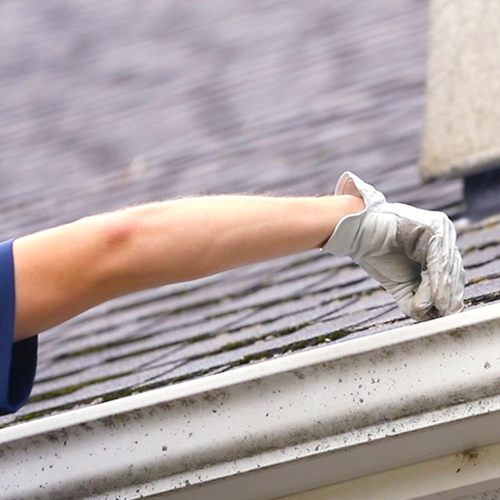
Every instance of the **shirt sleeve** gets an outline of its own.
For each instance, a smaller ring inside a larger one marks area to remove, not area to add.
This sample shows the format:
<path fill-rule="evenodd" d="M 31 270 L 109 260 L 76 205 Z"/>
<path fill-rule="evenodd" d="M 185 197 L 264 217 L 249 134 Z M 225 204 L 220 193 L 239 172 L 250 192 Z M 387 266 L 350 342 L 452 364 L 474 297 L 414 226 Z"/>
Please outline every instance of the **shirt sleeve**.
<path fill-rule="evenodd" d="M 13 343 L 15 319 L 15 282 L 13 254 L 12 247 L 14 240 L 10 240 L 0 243 L 0 416 L 15 412 L 27 401 L 31 392 L 36 372 L 37 358 L 37 336 Z"/>

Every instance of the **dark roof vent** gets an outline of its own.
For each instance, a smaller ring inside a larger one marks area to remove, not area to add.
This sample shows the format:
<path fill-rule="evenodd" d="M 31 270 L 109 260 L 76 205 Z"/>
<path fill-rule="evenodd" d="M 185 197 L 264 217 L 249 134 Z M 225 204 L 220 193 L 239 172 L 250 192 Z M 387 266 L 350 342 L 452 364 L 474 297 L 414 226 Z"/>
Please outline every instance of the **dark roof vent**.
<path fill-rule="evenodd" d="M 466 176 L 464 180 L 464 194 L 467 218 L 472 221 L 478 220 L 500 213 L 500 164 L 497 169 L 489 171 L 476 173 Z"/>

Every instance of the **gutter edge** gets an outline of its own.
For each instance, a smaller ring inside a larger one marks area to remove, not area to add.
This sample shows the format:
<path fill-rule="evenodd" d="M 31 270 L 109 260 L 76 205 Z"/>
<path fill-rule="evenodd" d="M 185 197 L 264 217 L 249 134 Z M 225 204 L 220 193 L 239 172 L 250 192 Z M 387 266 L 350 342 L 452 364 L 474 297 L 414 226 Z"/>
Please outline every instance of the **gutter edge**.
<path fill-rule="evenodd" d="M 462 313 L 296 354 L 111 402 L 0 430 L 0 454 L 9 458 L 0 472 L 0 491 L 8 492 L 8 499 L 24 490 L 22 498 L 32 498 L 35 490 L 40 498 L 73 498 L 76 490 L 85 492 L 85 498 L 103 498 L 111 493 L 133 498 L 136 491 L 146 499 L 165 494 L 195 499 L 207 497 L 204 487 L 216 489 L 217 499 L 234 498 L 234 483 L 242 484 L 257 476 L 273 478 L 259 483 L 262 493 L 258 498 L 272 498 L 375 472 L 396 466 L 500 441 L 500 358 L 496 357 L 494 348 L 500 329 L 500 303 Z M 29 478 L 13 486 L 12 476 L 23 476 L 29 470 Z M 380 459 L 362 464 L 375 449 Z M 276 481 L 285 474 L 289 481 Z"/>

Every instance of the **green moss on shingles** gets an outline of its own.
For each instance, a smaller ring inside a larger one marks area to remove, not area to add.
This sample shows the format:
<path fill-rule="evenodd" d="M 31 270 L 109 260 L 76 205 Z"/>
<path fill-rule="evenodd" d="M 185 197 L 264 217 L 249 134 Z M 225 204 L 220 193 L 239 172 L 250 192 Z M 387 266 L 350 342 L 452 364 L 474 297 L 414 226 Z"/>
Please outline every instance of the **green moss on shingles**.
<path fill-rule="evenodd" d="M 24 421 L 45 416 L 53 413 L 91 404 L 97 401 L 102 402 L 116 399 L 189 380 L 263 360 L 270 359 L 275 356 L 285 354 L 320 345 L 351 334 L 358 329 L 352 328 L 348 330 L 339 330 L 315 337 L 298 341 L 279 347 L 247 355 L 233 362 L 214 366 L 209 369 L 185 374 L 158 382 L 145 384 L 138 387 L 122 389 L 80 400 L 67 404 L 54 407 L 45 411 L 35 412 L 17 417 L 13 423 Z M 308 326 L 315 324 L 314 322 L 304 322 L 244 341 L 232 342 L 216 350 L 188 358 L 186 363 L 197 359 L 243 348 L 265 339 L 271 335 L 275 338 L 286 336 Z M 75 384 L 57 391 L 51 391 L 35 397 L 34 400 L 46 400 L 75 392 L 80 388 L 104 382 L 132 374 L 128 372 L 110 377 L 105 377 L 80 384 Z M 223 333 L 218 332 L 214 334 L 204 334 L 182 342 L 195 342 L 207 340 Z M 368 295 L 379 289 L 375 288 L 356 294 L 345 294 L 343 298 Z M 389 320 L 386 324 L 394 324 L 396 320 Z M 338 298 L 324 303 L 331 303 L 339 300 Z M 267 323 L 276 320 L 272 317 Z M 281 301 L 273 301 L 274 305 Z M 267 303 L 264 308 L 269 307 Z"/>
<path fill-rule="evenodd" d="M 157 335 L 161 332 L 154 332 L 137 337 L 108 342 L 64 353 L 54 359 L 61 360 L 68 359 L 104 351 L 112 348 L 144 341 Z M 220 335 L 220 332 L 202 334 L 186 339 L 170 342 L 166 342 L 158 346 L 139 350 L 125 355 L 109 358 L 108 361 L 115 361 L 120 359 L 124 359 L 153 352 L 158 349 L 164 349 L 174 345 L 190 344 L 210 339 Z M 269 308 L 293 301 L 301 300 L 304 297 L 296 295 L 292 295 L 282 299 L 277 299 L 258 305 L 250 307 L 230 309 L 222 313 L 207 316 L 203 321 L 207 321 L 238 313 L 247 310 L 262 311 Z M 248 289 L 243 292 L 219 298 L 193 304 L 176 310 L 164 311 L 155 315 L 147 316 L 142 316 L 142 320 L 162 315 L 175 314 L 192 310 L 212 304 L 237 298 L 248 294 Z M 322 302 L 320 305 L 323 305 L 334 302 L 340 302 L 355 297 L 367 296 L 380 289 L 375 286 L 361 292 L 348 293 L 337 297 L 335 299 Z M 368 278 L 364 276 L 360 278 L 339 286 L 339 288 L 348 287 L 364 281 Z M 224 333 L 232 333 L 240 330 L 241 326 L 235 328 L 229 329 Z M 323 292 L 325 290 L 318 290 L 308 295 L 312 296 Z M 271 318 L 261 323 L 264 324 L 272 323 L 275 319 Z M 197 321 L 192 324 L 200 323 Z"/>
<path fill-rule="evenodd" d="M 226 371 L 233 368 L 273 358 L 275 356 L 289 353 L 309 347 L 314 347 L 345 336 L 353 332 L 345 330 L 338 330 L 331 333 L 291 343 L 284 346 L 246 355 L 231 363 L 220 364 L 209 369 L 188 373 L 161 381 L 134 387 L 111 391 L 107 393 L 78 400 L 74 402 L 55 406 L 48 409 L 17 416 L 14 421 L 7 425 L 11 425 L 74 409 L 79 407 L 91 405 L 97 401 L 104 402 L 142 393 L 159 388 L 198 378 L 222 371 Z M 121 373 L 121 374 L 92 380 L 85 383 L 77 384 L 55 391 L 49 391 L 43 394 L 32 397 L 30 401 L 43 401 L 72 393 L 81 388 L 104 382 L 132 374 L 132 372 Z M 310 324 L 303 323 L 292 327 L 286 328 L 276 332 L 275 335 L 283 336 L 294 332 Z M 245 347 L 244 343 L 235 343 L 226 346 L 227 351 Z M 210 355 L 215 353 L 206 353 Z"/>
<path fill-rule="evenodd" d="M 107 393 L 82 399 L 69 403 L 54 406 L 48 409 L 27 413 L 23 415 L 17 415 L 14 420 L 3 427 L 8 427 L 18 423 L 25 422 L 51 415 L 65 411 L 69 411 L 81 407 L 88 406 L 94 404 L 98 401 L 100 403 L 114 400 L 129 396 L 143 393 L 151 390 L 207 375 L 228 365 L 221 365 L 217 367 L 205 370 L 201 370 L 193 373 L 171 378 L 165 381 L 146 384 L 132 388 L 126 388 L 118 390 L 114 390 Z"/>
<path fill-rule="evenodd" d="M 298 341 L 279 347 L 243 356 L 241 359 L 230 364 L 231 368 L 273 358 L 274 356 L 292 353 L 305 348 L 318 346 L 348 335 L 353 332 L 345 330 L 339 330 L 323 335 Z"/>
<path fill-rule="evenodd" d="M 45 383 L 57 380 L 81 373 L 84 369 L 85 368 L 81 368 L 79 369 L 66 372 L 53 376 L 37 376 L 37 383 Z"/>
<path fill-rule="evenodd" d="M 499 247 L 500 245 L 500 241 L 496 240 L 495 240 L 482 244 L 476 244 L 466 248 L 462 248 L 461 251 L 462 255 L 464 256 L 476 251 L 481 251 L 490 248 L 495 247 Z"/>
<path fill-rule="evenodd" d="M 130 375 L 134 372 L 128 371 L 130 372 L 124 372 L 111 376 L 88 380 L 84 382 L 77 384 L 73 384 L 56 390 L 48 391 L 44 393 L 38 394 L 31 397 L 31 402 L 35 402 L 44 401 L 58 397 L 73 393 L 82 388 L 87 387 L 112 380 L 126 376 Z"/>
<path fill-rule="evenodd" d="M 154 347 L 144 349 L 130 353 L 110 358 L 106 361 L 111 362 L 129 358 L 155 351 L 178 344 L 191 344 L 206 340 L 209 340 L 221 335 L 229 334 L 232 331 L 219 331 L 215 333 L 199 335 L 190 339 L 158 345 Z M 243 341 L 229 343 L 221 348 L 193 356 L 187 358 L 187 361 L 193 361 L 199 359 L 208 357 L 256 343 L 257 342 L 262 340 L 270 334 L 268 332 L 266 335 L 257 337 Z M 275 335 L 279 335 L 280 336 L 289 334 L 311 324 L 309 322 L 292 326 L 272 333 Z M 237 331 L 240 329 L 235 329 L 233 331 Z"/>
<path fill-rule="evenodd" d="M 223 334 L 231 334 L 239 331 L 244 327 L 239 326 L 237 327 L 211 333 L 207 333 L 171 342 L 165 342 L 156 346 L 142 349 L 125 354 L 108 358 L 107 361 L 112 362 L 138 356 L 177 345 L 192 344 L 212 339 Z M 130 341 L 117 341 L 66 353 L 56 359 L 63 359 L 72 358 L 96 352 L 99 352 L 105 349 L 130 343 L 141 341 L 155 336 L 158 332 L 135 338 Z M 381 287 L 375 286 L 371 288 L 360 292 L 347 293 L 331 300 L 323 301 L 318 305 L 325 305 L 346 300 L 368 296 L 378 291 Z M 264 304 L 255 307 L 256 313 L 281 304 L 284 302 L 290 302 L 290 297 L 285 300 L 274 300 Z M 277 319 L 271 318 L 258 324 L 260 325 L 271 324 Z M 310 323 L 304 325 L 292 326 L 290 333 L 294 332 Z M 254 343 L 267 337 L 270 333 L 268 333 L 264 336 L 256 338 L 249 343 Z M 364 277 L 360 279 L 345 285 L 349 286 L 367 279 Z M 275 333 L 278 335 L 286 335 L 287 331 L 285 329 Z M 226 314 L 234 314 L 239 310 L 231 310 Z M 198 357 L 204 357 L 218 352 L 212 352 Z M 294 297 L 293 300 L 301 300 L 301 297 Z M 248 327 L 256 326 L 256 324 L 250 324 L 245 326 Z M 211 316 L 204 319 L 207 321 L 213 318 Z"/>
<path fill-rule="evenodd" d="M 56 360 L 63 360 L 91 354 L 99 352 L 128 344 L 132 344 L 144 340 L 144 337 L 136 337 L 136 338 L 110 342 L 99 344 L 76 350 L 73 350 L 60 355 L 53 358 Z"/>
<path fill-rule="evenodd" d="M 464 300 L 466 306 L 482 305 L 498 301 L 500 300 L 500 291 L 493 292 L 468 298 Z"/>
<path fill-rule="evenodd" d="M 154 332 L 149 334 L 129 339 L 119 340 L 96 345 L 86 348 L 71 351 L 55 357 L 56 360 L 60 360 L 69 359 L 99 352 L 116 347 L 121 347 L 143 341 L 156 336 L 161 332 Z M 189 344 L 199 342 L 211 338 L 214 334 L 204 334 L 185 339 L 164 343 L 157 346 L 136 351 L 125 355 L 108 358 L 107 361 L 114 361 L 120 359 L 124 359 L 160 349 L 182 344 Z"/>

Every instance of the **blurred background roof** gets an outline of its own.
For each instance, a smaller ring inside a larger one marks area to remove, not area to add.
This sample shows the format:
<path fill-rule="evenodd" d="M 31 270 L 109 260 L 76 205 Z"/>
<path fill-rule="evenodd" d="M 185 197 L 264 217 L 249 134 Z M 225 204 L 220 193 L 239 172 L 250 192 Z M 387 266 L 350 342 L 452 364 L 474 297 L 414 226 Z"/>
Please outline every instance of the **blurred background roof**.
<path fill-rule="evenodd" d="M 105 2 L 91 0 L 43 2 L 7 0 L 2 2 L 0 21 L 0 237 L 14 237 L 89 214 L 140 202 L 197 193 L 262 192 L 282 195 L 329 193 L 341 172 L 349 168 L 387 193 L 387 198 L 445 211 L 454 218 L 463 212 L 461 180 L 439 181 L 423 186 L 416 166 L 423 115 L 426 51 L 427 3 L 413 0 L 307 1 L 278 0 Z M 37 381 L 30 401 L 17 415 L 0 418 L 3 426 L 63 410 L 96 403 L 334 341 L 343 341 L 408 323 L 385 292 L 350 261 L 312 252 L 250 266 L 194 282 L 164 287 L 113 301 L 41 335 Z M 462 226 L 460 240 L 468 270 L 467 303 L 469 307 L 498 299 L 499 226 L 490 220 Z"/>

